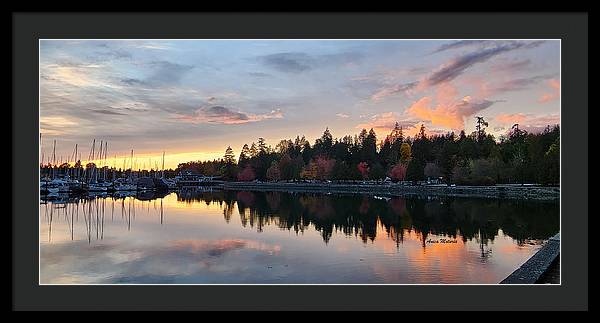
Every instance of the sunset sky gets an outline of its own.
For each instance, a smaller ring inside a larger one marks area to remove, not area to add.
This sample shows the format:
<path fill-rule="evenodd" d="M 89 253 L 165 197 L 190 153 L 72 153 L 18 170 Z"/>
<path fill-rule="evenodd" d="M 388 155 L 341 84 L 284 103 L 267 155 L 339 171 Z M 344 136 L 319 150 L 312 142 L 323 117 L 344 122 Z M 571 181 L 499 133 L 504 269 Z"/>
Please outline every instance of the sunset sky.
<path fill-rule="evenodd" d="M 220 158 L 229 144 L 238 155 L 242 146 L 263 137 L 274 147 L 279 140 L 304 135 L 313 143 L 328 126 L 335 138 L 357 133 L 363 128 L 374 128 L 380 140 L 399 122 L 407 134 L 413 135 L 422 122 L 429 134 L 474 129 L 475 116 L 482 116 L 490 123 L 487 131 L 497 136 L 504 134 L 515 122 L 528 131 L 539 131 L 548 125 L 558 124 L 560 109 L 560 42 L 556 40 L 537 41 L 485 40 L 40 40 L 40 130 L 42 134 L 42 149 L 46 159 L 52 152 L 52 141 L 57 140 L 56 155 L 66 160 L 77 144 L 83 160 L 87 159 L 93 139 L 108 141 L 108 164 L 121 167 L 132 148 L 139 159 L 138 167 L 154 165 L 165 150 L 167 167 L 176 167 L 178 162 Z"/>

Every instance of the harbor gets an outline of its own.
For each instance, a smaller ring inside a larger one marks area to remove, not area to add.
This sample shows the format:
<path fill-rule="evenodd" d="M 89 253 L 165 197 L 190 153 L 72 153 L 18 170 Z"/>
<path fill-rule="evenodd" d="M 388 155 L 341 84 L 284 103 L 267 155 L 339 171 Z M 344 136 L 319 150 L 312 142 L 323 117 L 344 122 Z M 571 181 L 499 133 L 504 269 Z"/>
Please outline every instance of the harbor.
<path fill-rule="evenodd" d="M 52 198 L 62 194 L 78 195 L 85 194 L 94 195 L 100 193 L 153 191 L 166 192 L 181 188 L 202 186 L 219 185 L 224 184 L 219 176 L 205 176 L 185 169 L 174 175 L 173 170 L 168 170 L 170 177 L 166 175 L 164 163 L 165 153 L 162 154 L 161 167 L 155 163 L 153 168 L 146 169 L 146 164 L 136 169 L 138 165 L 132 148 L 129 160 L 123 159 L 123 168 L 116 168 L 116 155 L 112 167 L 109 166 L 107 160 L 108 142 L 101 141 L 97 152 L 95 138 L 92 143 L 88 159 L 84 167 L 81 161 L 81 155 L 78 151 L 78 145 L 76 144 L 72 154 L 64 163 L 62 157 L 57 162 L 56 153 L 56 140 L 53 141 L 52 157 L 48 156 L 48 161 L 44 164 L 44 155 L 42 154 L 42 162 L 40 166 L 40 196 Z M 151 159 L 148 164 L 152 164 Z"/>

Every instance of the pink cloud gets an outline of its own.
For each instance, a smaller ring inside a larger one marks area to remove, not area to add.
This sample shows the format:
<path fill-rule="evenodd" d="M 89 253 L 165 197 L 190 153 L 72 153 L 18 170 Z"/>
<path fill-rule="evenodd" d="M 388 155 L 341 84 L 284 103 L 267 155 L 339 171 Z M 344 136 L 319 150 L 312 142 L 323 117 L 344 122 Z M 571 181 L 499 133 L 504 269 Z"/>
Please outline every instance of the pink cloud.
<path fill-rule="evenodd" d="M 423 97 L 411 105 L 406 111 L 408 114 L 428 122 L 435 126 L 439 126 L 454 130 L 460 130 L 464 129 L 465 118 L 470 116 L 491 106 L 495 101 L 476 99 L 466 96 L 459 100 L 452 100 L 451 95 L 457 93 L 445 89 L 438 93 L 437 101 L 434 105 L 434 100 L 428 96 Z"/>
<path fill-rule="evenodd" d="M 534 133 L 543 131 L 547 126 L 552 126 L 560 124 L 560 116 L 557 114 L 539 115 L 519 113 L 514 114 L 503 114 L 497 115 L 494 119 L 494 121 L 503 125 L 509 127 L 515 124 L 519 124 L 519 128 L 526 131 Z"/>
<path fill-rule="evenodd" d="M 416 133 L 421 124 L 419 120 L 402 118 L 394 112 L 384 112 L 386 113 L 376 114 L 371 116 L 369 121 L 364 123 L 359 124 L 355 127 L 358 129 L 366 129 L 368 130 L 372 128 L 378 135 L 388 134 L 393 130 L 397 122 L 402 127 L 405 135 L 411 135 Z"/>
<path fill-rule="evenodd" d="M 502 114 L 498 115 L 495 117 L 495 121 L 507 125 L 513 125 L 517 123 L 521 124 L 522 123 L 526 120 L 528 116 L 522 113 L 517 113 L 515 114 Z"/>
<path fill-rule="evenodd" d="M 552 79 L 548 81 L 549 88 L 550 86 L 551 90 L 552 91 L 548 93 L 544 93 L 538 100 L 539 103 L 546 103 L 554 101 L 558 99 L 560 95 L 560 85 L 559 81 L 555 79 Z"/>

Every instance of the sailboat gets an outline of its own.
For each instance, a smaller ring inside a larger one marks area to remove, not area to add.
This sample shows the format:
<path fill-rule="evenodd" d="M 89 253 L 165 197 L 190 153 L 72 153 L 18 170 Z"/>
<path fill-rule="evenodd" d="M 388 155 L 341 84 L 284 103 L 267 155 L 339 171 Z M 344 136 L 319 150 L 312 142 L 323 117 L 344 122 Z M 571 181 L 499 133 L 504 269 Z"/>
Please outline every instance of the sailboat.
<path fill-rule="evenodd" d="M 88 191 L 91 192 L 106 192 L 108 191 L 108 187 L 102 183 L 98 183 L 98 172 L 97 167 L 94 163 L 94 167 L 92 169 L 91 179 L 88 184 Z M 94 139 L 91 150 L 90 156 L 92 161 L 95 159 L 95 139 Z M 99 155 L 99 157 L 102 153 L 102 148 L 103 144 L 102 140 L 100 146 L 101 151 Z"/>
<path fill-rule="evenodd" d="M 113 183 L 113 189 L 116 191 L 135 191 L 137 190 L 137 186 L 133 183 L 132 175 L 133 169 L 133 150 L 132 148 L 131 154 L 131 158 L 130 162 L 131 164 L 129 178 L 122 178 L 116 179 Z"/>

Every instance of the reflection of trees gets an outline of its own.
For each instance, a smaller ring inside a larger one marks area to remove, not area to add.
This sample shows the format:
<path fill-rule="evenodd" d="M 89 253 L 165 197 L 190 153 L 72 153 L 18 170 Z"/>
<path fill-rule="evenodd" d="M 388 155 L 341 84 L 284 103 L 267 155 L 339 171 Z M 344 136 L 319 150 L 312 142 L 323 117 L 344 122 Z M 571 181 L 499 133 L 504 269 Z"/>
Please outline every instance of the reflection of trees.
<path fill-rule="evenodd" d="M 427 199 L 415 198 L 407 199 L 396 197 L 389 199 L 376 199 L 370 196 L 342 195 L 330 195 L 302 193 L 222 191 L 217 193 L 204 193 L 197 196 L 213 204 L 218 199 L 223 206 L 225 218 L 228 222 L 233 211 L 233 205 L 237 204 L 238 209 L 243 226 L 256 227 L 260 232 L 265 225 L 276 225 L 282 229 L 303 232 L 307 226 L 312 225 L 320 232 L 325 242 L 329 240 L 334 232 L 340 231 L 347 235 L 353 235 L 359 237 L 365 242 L 376 238 L 378 223 L 382 225 L 387 235 L 399 244 L 403 241 L 405 232 L 414 230 L 421 238 L 424 245 L 428 235 L 432 234 L 456 238 L 460 235 L 464 241 L 476 239 L 482 246 L 484 255 L 488 241 L 492 241 L 498 234 L 500 229 L 506 234 L 521 243 L 529 239 L 546 239 L 557 232 L 559 227 L 558 204 L 536 201 L 496 200 L 441 198 Z"/>
<path fill-rule="evenodd" d="M 208 205 L 218 205 L 223 211 L 224 219 L 229 223 L 237 206 L 242 225 L 262 230 L 264 226 L 276 226 L 284 230 L 292 230 L 297 233 L 304 232 L 308 226 L 313 226 L 327 243 L 335 231 L 346 235 L 359 237 L 363 242 L 374 241 L 380 228 L 399 246 L 407 232 L 414 232 L 421 240 L 424 247 L 429 234 L 456 238 L 460 236 L 465 242 L 475 239 L 479 243 L 483 260 L 488 257 L 491 249 L 487 244 L 499 234 L 499 230 L 521 244 L 529 240 L 545 240 L 559 231 L 559 207 L 557 203 L 534 201 L 453 198 L 377 198 L 366 195 L 342 195 L 299 193 L 261 192 L 210 190 L 193 190 L 177 192 L 177 201 L 184 203 L 204 203 Z M 134 197 L 119 197 L 101 198 L 68 198 L 44 203 L 44 216 L 49 225 L 48 240 L 51 240 L 53 217 L 64 217 L 71 227 L 71 236 L 73 240 L 73 223 L 82 215 L 86 226 L 88 244 L 93 239 L 102 239 L 104 235 L 104 214 L 109 214 L 111 220 L 120 214 L 130 230 L 140 202 L 149 209 L 151 202 Z M 154 205 L 162 225 L 164 216 L 162 200 Z"/>

